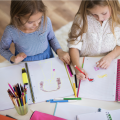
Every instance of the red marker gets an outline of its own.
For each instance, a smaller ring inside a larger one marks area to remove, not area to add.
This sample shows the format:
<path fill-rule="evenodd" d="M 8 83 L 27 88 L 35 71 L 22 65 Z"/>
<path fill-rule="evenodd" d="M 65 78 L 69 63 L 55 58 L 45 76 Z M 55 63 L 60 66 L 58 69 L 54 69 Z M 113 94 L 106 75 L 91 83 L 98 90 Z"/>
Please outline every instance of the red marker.
<path fill-rule="evenodd" d="M 85 75 L 85 73 L 84 73 L 75 65 L 74 67 L 79 70 L 79 71 Z M 89 81 L 93 81 L 93 79 L 88 78 Z"/>

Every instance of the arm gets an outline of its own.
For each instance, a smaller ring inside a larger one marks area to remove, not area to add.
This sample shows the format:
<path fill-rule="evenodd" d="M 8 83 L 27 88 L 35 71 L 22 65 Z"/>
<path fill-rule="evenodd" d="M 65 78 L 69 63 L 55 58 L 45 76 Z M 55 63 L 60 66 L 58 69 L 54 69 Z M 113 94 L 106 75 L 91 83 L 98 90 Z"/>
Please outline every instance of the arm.
<path fill-rule="evenodd" d="M 88 75 L 85 70 L 81 68 L 79 61 L 79 56 L 80 58 L 79 51 L 79 50 L 75 48 L 71 48 L 69 49 L 70 55 L 70 56 L 73 66 L 75 65 L 82 70 L 85 74 L 84 76 L 82 73 L 80 73 L 76 68 L 75 70 L 77 78 L 77 79 L 82 80 L 86 80 L 88 77 Z"/>
<path fill-rule="evenodd" d="M 79 54 L 79 50 L 75 48 L 70 48 L 69 50 L 70 56 L 73 66 L 75 65 L 81 69 L 80 62 L 79 64 L 79 59 L 80 55 Z"/>
<path fill-rule="evenodd" d="M 108 55 L 109 57 L 110 55 L 112 60 L 119 56 L 120 54 L 120 46 L 116 46 L 113 51 L 111 51 Z"/>
<path fill-rule="evenodd" d="M 68 53 L 63 51 L 61 48 L 59 43 L 56 37 L 55 36 L 52 26 L 52 24 L 49 18 L 48 19 L 48 31 L 49 29 L 48 34 L 48 39 L 50 43 L 50 45 L 55 52 L 56 53 L 58 54 L 60 60 L 61 59 L 64 63 L 69 64 L 70 64 L 70 58 Z"/>
<path fill-rule="evenodd" d="M 10 26 L 7 26 L 2 37 L 0 44 L 0 54 L 5 58 L 12 63 L 18 63 L 22 61 L 26 56 L 25 53 L 19 53 L 16 57 L 14 54 L 13 55 L 9 49 L 12 42 L 12 38 L 10 28 L 11 30 Z"/>
<path fill-rule="evenodd" d="M 9 26 L 7 26 L 3 34 L 2 38 L 0 42 L 0 53 L 3 57 L 9 61 L 10 61 L 10 60 L 13 55 L 9 49 L 12 42 L 12 40 L 11 35 L 9 30 Z"/>
<path fill-rule="evenodd" d="M 56 37 L 55 36 L 52 26 L 51 20 L 48 18 L 47 17 L 48 22 L 47 23 L 48 25 L 47 30 L 48 28 L 48 33 L 47 37 L 49 41 L 50 45 L 56 54 L 58 49 L 62 49 Z"/>

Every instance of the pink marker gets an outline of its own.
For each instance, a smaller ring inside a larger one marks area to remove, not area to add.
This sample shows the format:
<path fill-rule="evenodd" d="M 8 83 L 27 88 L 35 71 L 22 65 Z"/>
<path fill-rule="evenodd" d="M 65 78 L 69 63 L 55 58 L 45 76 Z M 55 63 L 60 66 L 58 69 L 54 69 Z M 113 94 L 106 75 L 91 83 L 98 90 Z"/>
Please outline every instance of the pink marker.
<path fill-rule="evenodd" d="M 72 77 L 72 74 L 70 70 L 69 65 L 67 65 L 68 70 L 71 77 Z"/>

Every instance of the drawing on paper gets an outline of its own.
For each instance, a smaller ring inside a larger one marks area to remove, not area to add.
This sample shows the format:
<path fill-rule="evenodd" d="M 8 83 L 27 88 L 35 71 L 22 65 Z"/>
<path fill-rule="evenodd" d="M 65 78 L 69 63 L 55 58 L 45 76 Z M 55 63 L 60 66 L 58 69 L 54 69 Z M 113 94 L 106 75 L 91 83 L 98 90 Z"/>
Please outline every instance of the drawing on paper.
<path fill-rule="evenodd" d="M 51 65 L 51 69 L 50 70 L 51 74 L 51 78 L 50 76 L 45 76 L 44 72 L 45 73 L 45 71 L 43 71 L 42 66 L 41 68 L 41 63 L 39 64 L 42 71 L 42 76 L 43 74 L 44 78 L 43 80 L 39 82 L 39 89 L 45 92 L 50 92 L 59 90 L 61 87 L 61 79 L 57 77 L 56 79 L 56 74 L 55 69 L 53 69 L 52 65 L 52 61 L 50 61 Z M 46 78 L 49 77 L 49 79 Z"/>
<path fill-rule="evenodd" d="M 94 67 L 95 71 L 98 71 L 100 69 L 98 67 Z"/>
<path fill-rule="evenodd" d="M 107 77 L 107 74 L 105 74 L 101 76 L 100 75 L 96 75 L 99 77 L 97 78 L 102 78 Z"/>
<path fill-rule="evenodd" d="M 89 82 L 93 82 L 94 80 L 94 78 L 89 78 Z"/>

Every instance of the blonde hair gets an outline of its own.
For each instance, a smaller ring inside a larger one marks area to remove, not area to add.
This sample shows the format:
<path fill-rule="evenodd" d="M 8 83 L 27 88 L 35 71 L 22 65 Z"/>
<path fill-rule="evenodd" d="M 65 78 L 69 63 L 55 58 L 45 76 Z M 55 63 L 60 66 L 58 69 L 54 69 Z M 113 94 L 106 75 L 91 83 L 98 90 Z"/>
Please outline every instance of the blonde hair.
<path fill-rule="evenodd" d="M 120 24 L 120 18 L 119 20 L 120 14 L 120 5 L 118 0 L 82 0 L 81 4 L 80 5 L 79 9 L 76 15 L 75 14 L 75 18 L 78 14 L 80 17 L 78 20 L 80 21 L 73 22 L 71 29 L 71 32 L 69 34 L 69 38 L 68 42 L 72 44 L 75 44 L 76 39 L 77 39 L 80 35 L 82 40 L 82 37 L 83 33 L 87 32 L 88 25 L 87 20 L 87 15 L 89 15 L 89 13 L 88 9 L 92 9 L 93 8 L 97 5 L 102 6 L 109 6 L 107 7 L 111 8 L 111 15 L 112 23 L 111 28 L 113 35 L 114 33 L 114 28 L 115 26 L 119 26 Z M 82 26 L 79 25 L 83 24 L 82 25 Z M 78 32 L 79 30 L 79 34 Z"/>

